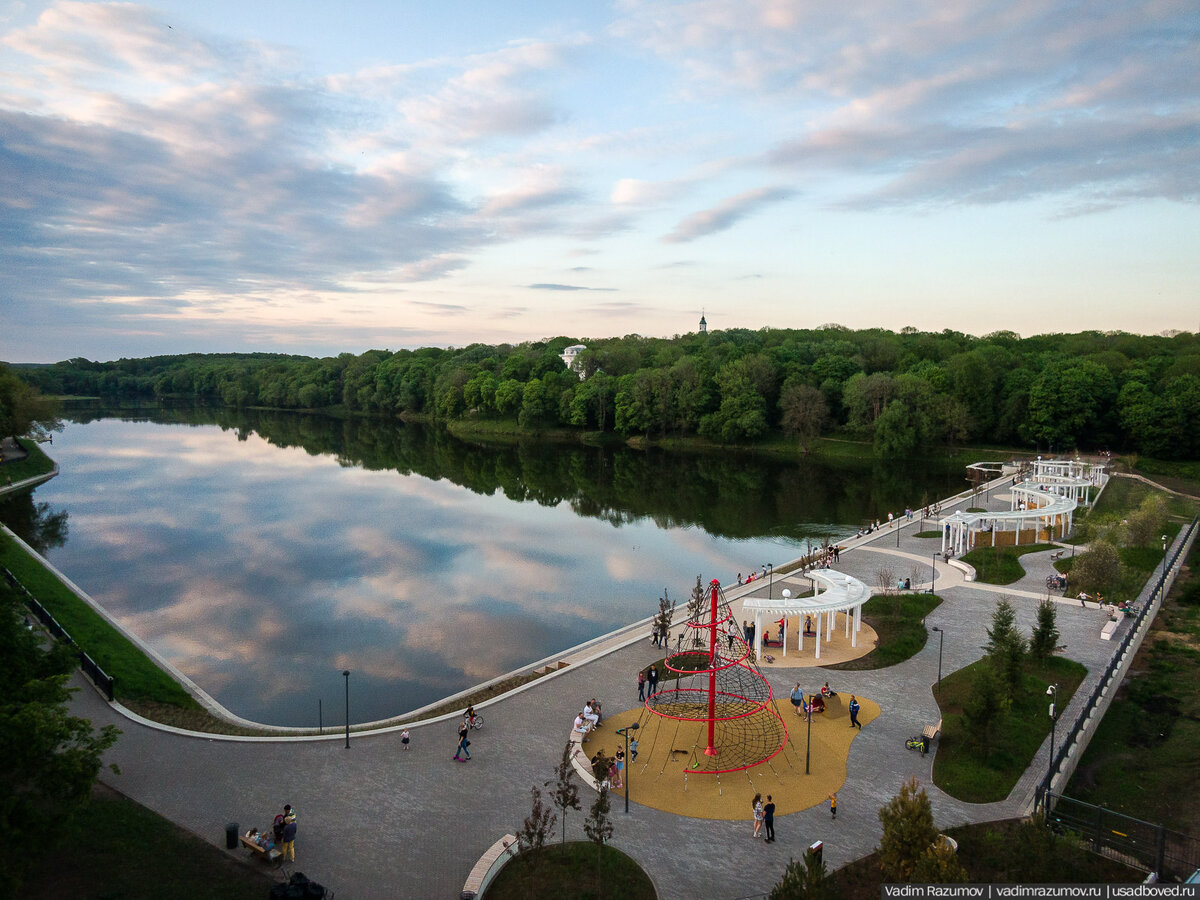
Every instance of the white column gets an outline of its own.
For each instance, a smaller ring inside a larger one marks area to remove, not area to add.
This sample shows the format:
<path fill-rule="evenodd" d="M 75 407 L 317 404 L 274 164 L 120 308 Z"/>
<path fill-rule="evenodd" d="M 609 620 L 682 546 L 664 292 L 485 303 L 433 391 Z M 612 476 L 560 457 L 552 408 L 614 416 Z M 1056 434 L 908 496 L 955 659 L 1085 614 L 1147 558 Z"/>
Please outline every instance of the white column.
<path fill-rule="evenodd" d="M 821 618 L 822 614 L 818 610 L 815 631 L 816 635 L 815 640 L 815 658 L 820 660 L 821 632 Z"/>

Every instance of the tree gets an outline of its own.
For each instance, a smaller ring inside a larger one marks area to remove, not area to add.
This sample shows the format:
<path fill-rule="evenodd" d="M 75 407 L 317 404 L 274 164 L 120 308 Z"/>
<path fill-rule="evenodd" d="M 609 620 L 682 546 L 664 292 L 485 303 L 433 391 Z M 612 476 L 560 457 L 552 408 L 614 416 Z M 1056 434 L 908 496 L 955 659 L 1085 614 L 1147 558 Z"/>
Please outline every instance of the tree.
<path fill-rule="evenodd" d="M 1128 516 L 1125 531 L 1128 544 L 1137 547 L 1146 547 L 1156 540 L 1162 532 L 1167 518 L 1167 507 L 1165 499 L 1162 495 L 1155 494 L 1146 497 L 1135 512 Z"/>
<path fill-rule="evenodd" d="M 931 804 L 925 791 L 914 776 L 904 783 L 899 793 L 880 809 L 879 817 L 883 830 L 879 852 L 881 869 L 885 882 L 910 883 L 918 862 L 937 837 Z"/>
<path fill-rule="evenodd" d="M 524 863 L 531 879 L 534 871 L 543 859 L 541 852 L 558 819 L 555 813 L 544 804 L 541 791 L 535 784 L 531 789 L 531 813 L 524 821 L 517 833 L 518 840 L 521 850 L 520 858 Z"/>
<path fill-rule="evenodd" d="M 1001 689 L 998 677 L 992 664 L 986 661 L 976 671 L 972 693 L 963 707 L 964 724 L 968 733 L 967 738 L 970 742 L 986 750 L 990 746 L 992 734 L 1006 717 L 1009 704 Z"/>
<path fill-rule="evenodd" d="M 5 366 L 0 363 L 0 437 L 30 435 L 38 438 L 58 427 L 57 404 L 52 398 L 45 397 L 37 390 L 20 379 Z"/>
<path fill-rule="evenodd" d="M 1077 556 L 1070 574 L 1071 579 L 1080 590 L 1095 593 L 1109 591 L 1118 584 L 1121 572 L 1121 562 L 1119 552 L 1116 546 L 1108 540 L 1098 539 L 1092 541 L 1087 552 Z"/>
<path fill-rule="evenodd" d="M 0 868 L 7 876 L 0 880 L 0 896 L 10 891 L 15 893 L 31 852 L 55 846 L 74 817 L 85 807 L 101 767 L 103 754 L 115 743 L 120 732 L 114 725 L 96 731 L 89 720 L 70 715 L 67 704 L 73 691 L 67 683 L 76 661 L 68 646 L 57 642 L 45 648 L 42 633 L 24 627 L 24 609 L 12 587 L 0 581 L 0 759 L 5 760 L 0 773 Z"/>
<path fill-rule="evenodd" d="M 597 856 L 596 879 L 597 883 L 596 894 L 598 898 L 602 895 L 602 886 L 600 874 L 603 846 L 612 836 L 614 828 L 610 815 L 609 789 L 602 785 L 584 823 L 584 829 L 587 836 L 597 846 Z"/>
<path fill-rule="evenodd" d="M 658 626 L 659 634 L 663 636 L 664 644 L 666 644 L 670 631 L 676 606 L 674 602 L 669 601 L 667 589 L 664 587 L 664 595 L 659 600 L 659 610 L 656 619 L 656 625 Z"/>
<path fill-rule="evenodd" d="M 822 432 L 829 419 L 829 405 L 821 391 L 809 385 L 790 381 L 785 384 L 780 396 L 780 406 L 782 414 L 781 424 L 785 433 L 798 439 L 802 452 L 807 454 L 812 444 Z"/>
<path fill-rule="evenodd" d="M 1039 661 L 1044 661 L 1053 655 L 1058 648 L 1060 633 L 1056 626 L 1056 606 L 1047 596 L 1038 605 L 1035 625 L 1031 633 L 1029 644 L 1029 650 L 1032 657 Z"/>
<path fill-rule="evenodd" d="M 998 601 L 993 617 L 992 628 L 987 630 L 988 641 L 984 648 L 997 671 L 1004 679 L 1011 692 L 1019 687 L 1027 649 L 1025 639 L 1017 629 L 1015 623 L 1015 609 L 1007 597 L 1003 597 Z"/>
<path fill-rule="evenodd" d="M 946 840 L 938 839 L 933 842 L 919 858 L 913 872 L 913 883 L 934 884 L 966 883 L 969 879 L 968 873 L 959 860 L 956 851 Z"/>
<path fill-rule="evenodd" d="M 564 746 L 560 762 L 555 771 L 554 789 L 550 792 L 553 804 L 562 811 L 562 843 L 565 843 L 565 827 L 567 813 L 569 809 L 581 810 L 581 805 L 578 795 L 578 787 L 573 779 L 575 775 L 571 757 L 572 751 L 572 744 L 568 741 Z M 551 782 L 545 783 L 548 787 Z"/>
<path fill-rule="evenodd" d="M 834 900 L 835 894 L 828 880 L 828 874 L 822 858 L 816 854 L 811 852 L 805 854 L 800 861 L 790 859 L 779 882 L 769 892 L 769 900 Z"/>

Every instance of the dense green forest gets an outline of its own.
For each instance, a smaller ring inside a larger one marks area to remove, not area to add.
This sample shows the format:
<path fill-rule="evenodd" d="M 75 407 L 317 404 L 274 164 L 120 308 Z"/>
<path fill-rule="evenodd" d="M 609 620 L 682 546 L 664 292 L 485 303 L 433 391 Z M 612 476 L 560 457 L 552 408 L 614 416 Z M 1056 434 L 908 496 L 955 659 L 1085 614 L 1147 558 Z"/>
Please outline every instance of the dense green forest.
<path fill-rule="evenodd" d="M 895 459 L 963 443 L 991 443 L 1049 451 L 1092 450 L 1134 451 L 1162 459 L 1200 458 L 1200 337 L 1192 333 L 1157 336 L 1093 332 L 1022 337 L 1003 331 L 980 338 L 956 332 L 857 330 L 827 326 L 814 330 L 736 329 L 658 339 L 635 335 L 603 339 L 556 338 L 541 342 L 393 351 L 376 350 L 321 359 L 269 354 L 195 354 L 100 362 L 76 359 L 45 366 L 14 366 L 21 377 L 47 394 L 99 396 L 108 400 L 176 399 L 242 408 L 325 409 L 384 416 L 421 416 L 439 420 L 510 420 L 526 429 L 567 428 L 655 439 L 696 436 L 722 443 L 752 444 L 783 432 L 805 449 L 819 436 L 835 431 L 872 440 L 876 456 Z M 561 357 L 564 347 L 585 344 L 570 371 Z"/>

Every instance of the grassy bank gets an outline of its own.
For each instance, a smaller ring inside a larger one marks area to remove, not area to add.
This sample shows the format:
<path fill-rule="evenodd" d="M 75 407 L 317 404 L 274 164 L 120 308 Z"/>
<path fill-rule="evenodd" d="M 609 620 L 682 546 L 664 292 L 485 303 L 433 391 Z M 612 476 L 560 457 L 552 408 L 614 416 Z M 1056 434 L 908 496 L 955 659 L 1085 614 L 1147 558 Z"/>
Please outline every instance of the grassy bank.
<path fill-rule="evenodd" d="M 524 855 L 506 865 L 486 892 L 486 900 L 525 900 L 529 898 L 569 896 L 581 900 L 599 900 L 604 897 L 625 900 L 655 900 L 656 894 L 650 878 L 634 860 L 616 848 L 606 845 L 600 850 L 591 842 L 569 842 L 565 844 L 550 844 L 537 854 Z"/>
<path fill-rule="evenodd" d="M 963 826 L 947 830 L 947 834 L 958 842 L 957 858 L 966 870 L 971 884 L 1042 883 L 1096 884 L 1141 882 L 1145 873 L 1089 851 L 1067 836 L 1057 835 L 1045 827 L 1013 820 Z M 847 900 L 880 900 L 882 882 L 879 856 L 877 852 L 846 865 L 831 875 L 832 896 Z"/>
<path fill-rule="evenodd" d="M 975 677 L 979 667 L 990 664 L 985 658 L 942 679 L 942 690 L 936 693 L 943 720 L 942 735 L 938 743 L 933 772 L 934 783 L 952 796 L 968 802 L 985 803 L 1004 799 L 1030 764 L 1034 756 L 1051 729 L 1046 692 L 1050 683 L 1058 684 L 1058 708 L 1064 710 L 1088 671 L 1081 664 L 1061 657 L 1053 657 L 1041 665 L 1031 664 L 1009 695 L 1010 705 L 1006 717 L 997 725 L 989 742 L 981 747 L 973 741 L 962 711 L 974 689 Z"/>
<path fill-rule="evenodd" d="M 862 606 L 862 619 L 877 632 L 878 645 L 866 656 L 825 667 L 834 670 L 869 670 L 885 668 L 905 661 L 922 650 L 929 636 L 923 619 L 943 601 L 936 594 L 911 593 L 886 596 L 874 596 Z"/>
<path fill-rule="evenodd" d="M 30 478 L 46 474 L 52 471 L 55 463 L 41 449 L 37 442 L 26 438 L 19 438 L 18 443 L 29 453 L 25 458 L 6 462 L 0 465 L 0 482 L 6 483 L 10 482 L 15 483 Z"/>
<path fill-rule="evenodd" d="M 1025 576 L 1025 570 L 1019 561 L 1019 557 L 1031 553 L 1054 549 L 1053 544 L 1035 544 L 1026 546 L 978 547 L 961 557 L 962 561 L 975 568 L 977 581 L 991 584 L 1002 585 L 1012 584 Z"/>
<path fill-rule="evenodd" d="M 48 849 L 30 861 L 29 873 L 19 895 L 26 900 L 56 900 L 66 897 L 136 900 L 169 897 L 199 898 L 203 900 L 260 900 L 267 895 L 274 880 L 271 867 L 247 858 L 249 850 L 222 851 L 109 788 L 98 787 L 89 803 L 63 836 L 62 846 Z M 67 848 L 69 863 L 64 864 L 63 848 Z M 241 824 L 243 833 L 249 825 L 266 823 Z"/>
<path fill-rule="evenodd" d="M 1182 572 L 1134 660 L 1131 670 L 1086 750 L 1065 792 L 1070 796 L 1181 831 L 1200 835 L 1200 805 L 1193 799 L 1200 795 L 1200 768 L 1196 764 L 1196 747 L 1200 745 L 1200 544 L 1190 554 Z"/>
<path fill-rule="evenodd" d="M 6 535 L 0 535 L 0 561 L 51 613 L 81 649 L 88 653 L 115 681 L 115 696 L 123 702 L 147 701 L 174 707 L 199 709 L 198 704 L 176 681 L 160 669 L 133 643 L 122 635 L 85 602 L 78 597 L 32 556 Z"/>

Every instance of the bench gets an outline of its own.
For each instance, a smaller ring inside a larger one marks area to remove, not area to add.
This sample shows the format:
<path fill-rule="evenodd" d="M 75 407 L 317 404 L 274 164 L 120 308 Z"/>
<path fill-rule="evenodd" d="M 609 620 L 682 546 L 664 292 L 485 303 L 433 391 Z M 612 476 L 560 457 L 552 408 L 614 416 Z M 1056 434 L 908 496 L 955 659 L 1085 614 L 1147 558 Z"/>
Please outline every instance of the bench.
<path fill-rule="evenodd" d="M 1111 640 L 1119 624 L 1118 620 L 1109 619 L 1102 628 L 1100 636 L 1102 640 Z"/>
<path fill-rule="evenodd" d="M 266 859 L 273 862 L 281 857 L 281 851 L 276 848 L 266 849 L 244 835 L 239 835 L 239 841 L 245 847 L 261 855 Z"/>
<path fill-rule="evenodd" d="M 1057 552 L 1050 555 L 1051 562 L 1060 560 L 1064 555 L 1065 551 L 1061 550 Z"/>
<path fill-rule="evenodd" d="M 942 725 L 942 720 L 940 717 L 937 723 L 924 726 L 922 734 L 926 747 L 930 743 L 938 738 Z"/>
<path fill-rule="evenodd" d="M 582 746 L 586 738 L 586 732 L 580 732 L 572 728 L 569 738 L 571 749 L 571 763 L 583 783 L 599 793 L 600 786 L 593 774 L 590 760 Z"/>
<path fill-rule="evenodd" d="M 493 879 L 510 857 L 514 857 L 519 851 L 519 845 L 516 836 L 512 834 L 506 834 L 492 845 L 480 858 L 473 867 L 465 882 L 460 895 L 460 900 L 471 900 L 483 893 Z"/>

